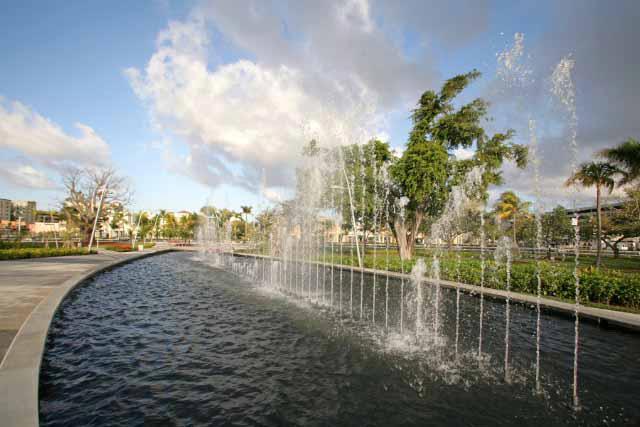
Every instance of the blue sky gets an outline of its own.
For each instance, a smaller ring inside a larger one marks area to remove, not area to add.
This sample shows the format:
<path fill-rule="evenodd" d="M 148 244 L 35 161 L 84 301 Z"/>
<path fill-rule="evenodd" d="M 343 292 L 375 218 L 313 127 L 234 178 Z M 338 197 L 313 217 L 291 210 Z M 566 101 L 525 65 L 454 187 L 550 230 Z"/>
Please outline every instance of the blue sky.
<path fill-rule="evenodd" d="M 326 90 L 358 82 L 376 97 L 376 113 L 385 119 L 380 129 L 395 147 L 404 144 L 410 127 L 408 110 L 425 89 L 436 89 L 444 78 L 476 68 L 484 73 L 483 79 L 462 96 L 461 101 L 477 96 L 493 97 L 490 89 L 495 81 L 496 53 L 513 43 L 513 34 L 520 31 L 526 35 L 527 52 L 536 56 L 534 72 L 540 72 L 539 82 L 563 54 L 574 53 L 582 74 L 577 75 L 578 93 L 585 102 L 578 107 L 584 117 L 607 115 L 607 109 L 592 110 L 587 102 L 598 94 L 589 89 L 607 82 L 613 94 L 622 94 L 611 109 L 614 122 L 608 129 L 583 128 L 585 157 L 599 147 L 638 131 L 635 119 L 620 115 L 638 92 L 633 76 L 637 62 L 627 63 L 638 50 L 625 41 L 637 31 L 626 17 L 639 9 L 630 1 L 615 8 L 592 2 L 567 2 L 561 7 L 552 2 L 384 2 L 359 0 L 333 3 L 301 2 L 174 2 L 170 1 L 56 2 L 7 1 L 0 6 L 0 26 L 5 34 L 0 40 L 0 95 L 4 114 L 16 116 L 15 101 L 26 107 L 31 117 L 47 118 L 64 136 L 47 139 L 51 133 L 33 125 L 0 128 L 0 168 L 20 164 L 31 180 L 23 180 L 20 174 L 0 173 L 0 197 L 37 200 L 41 207 L 53 206 L 62 198 L 59 188 L 60 163 L 93 159 L 72 153 L 82 132 L 74 126 L 78 122 L 95 132 L 96 154 L 107 144 L 111 164 L 131 179 L 135 192 L 134 209 L 198 209 L 207 201 L 218 206 L 265 205 L 259 190 L 263 179 L 275 191 L 285 192 L 297 152 L 307 136 L 294 130 L 300 120 L 327 124 L 317 117 L 342 118 L 351 111 L 345 104 L 370 101 Z M 37 153 L 33 140 L 46 147 L 62 144 L 55 165 Z M 553 153 L 563 133 L 541 135 L 548 153 Z M 530 111 L 545 118 L 548 102 L 532 97 Z M 549 162 L 548 179 L 561 179 L 561 160 Z M 530 187 L 518 173 L 506 171 L 517 189 Z M 494 112 L 509 108 L 509 100 L 498 97 Z M 598 62 L 610 60 L 609 70 L 600 73 Z M 598 32 L 613 22 L 620 28 L 616 31 Z M 262 121 L 268 111 L 277 111 L 278 118 Z M 496 117 L 495 127 L 507 124 L 503 117 Z M 233 119 L 247 111 L 245 123 Z"/>

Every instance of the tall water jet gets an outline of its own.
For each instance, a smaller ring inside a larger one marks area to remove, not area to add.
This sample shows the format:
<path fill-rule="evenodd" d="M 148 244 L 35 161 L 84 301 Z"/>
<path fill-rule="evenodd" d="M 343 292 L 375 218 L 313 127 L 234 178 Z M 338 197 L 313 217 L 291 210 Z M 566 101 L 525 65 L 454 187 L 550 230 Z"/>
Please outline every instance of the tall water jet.
<path fill-rule="evenodd" d="M 431 238 L 436 245 L 436 249 L 433 254 L 432 271 L 432 276 L 435 286 L 435 294 L 433 302 L 433 328 L 435 336 L 439 336 L 440 324 L 441 287 L 440 268 L 441 250 L 440 245 L 441 241 L 446 240 L 450 244 L 458 237 L 459 227 L 459 223 L 465 211 L 472 207 L 472 203 L 478 198 L 478 194 L 482 184 L 483 169 L 480 167 L 475 167 L 466 173 L 461 183 L 452 187 L 450 195 L 439 219 L 431 225 Z M 456 301 L 456 318 L 459 318 L 459 303 Z M 457 321 L 456 327 L 460 326 Z"/>
<path fill-rule="evenodd" d="M 534 190 L 536 199 L 535 220 L 536 229 L 535 246 L 536 278 L 536 347 L 535 373 L 536 391 L 541 393 L 540 372 L 540 355 L 541 333 L 541 303 L 542 289 L 541 270 L 540 253 L 542 249 L 542 218 L 543 208 L 541 200 L 540 173 L 540 157 L 538 151 L 538 146 L 536 132 L 536 125 L 535 120 L 531 119 L 529 121 L 530 148 L 531 146 L 530 155 L 532 161 L 534 174 Z"/>
<path fill-rule="evenodd" d="M 405 285 L 404 278 L 405 271 L 404 266 L 404 260 L 401 255 L 400 259 L 401 265 L 401 279 L 400 302 L 400 333 L 402 334 L 404 331 L 404 289 Z M 399 211 L 399 217 L 401 222 L 404 223 L 405 217 L 405 208 L 409 202 L 408 198 L 404 196 L 396 200 L 396 206 Z"/>
<path fill-rule="evenodd" d="M 455 329 L 455 342 L 454 347 L 456 359 L 458 358 L 458 354 L 460 325 L 460 301 L 461 293 L 459 285 L 456 289 L 456 306 Z M 457 245 L 456 256 L 456 282 L 461 283 L 461 256 L 460 251 L 461 249 L 459 245 Z"/>
<path fill-rule="evenodd" d="M 419 258 L 411 271 L 411 280 L 415 290 L 415 301 L 414 301 L 416 313 L 415 328 L 416 339 L 420 339 L 421 335 L 423 335 L 423 317 L 422 315 L 424 302 L 422 281 L 423 282 L 426 270 L 426 266 L 423 258 Z"/>
<path fill-rule="evenodd" d="M 340 194 L 338 206 L 337 223 L 337 228 L 339 244 L 339 263 L 342 267 L 343 253 L 342 223 L 343 221 L 343 192 L 344 186 L 343 177 L 340 173 Z M 343 285 L 343 269 L 341 266 L 339 269 L 339 312 L 341 316 L 342 314 Z M 340 165 L 342 162 L 342 157 L 340 160 Z M 341 149 L 338 153 L 342 153 Z"/>
<path fill-rule="evenodd" d="M 351 173 L 351 184 L 349 192 L 351 215 L 352 213 L 352 220 L 351 224 L 352 236 L 350 246 L 350 255 L 351 259 L 350 266 L 350 284 L 349 305 L 350 317 L 353 317 L 353 295 L 354 273 L 353 254 L 354 244 L 357 250 L 358 246 L 356 231 L 355 217 L 353 213 L 353 203 L 351 199 L 351 190 L 355 185 L 355 175 Z M 358 249 L 358 260 L 360 265 L 360 253 Z M 347 179 L 347 185 L 349 185 L 349 181 Z"/>
<path fill-rule="evenodd" d="M 506 289 L 505 314 L 505 331 L 504 342 L 505 346 L 504 357 L 504 365 L 505 381 L 510 382 L 509 358 L 510 346 L 510 309 L 511 287 L 511 275 L 512 253 L 512 243 L 510 238 L 504 235 L 499 241 L 494 254 L 496 265 L 504 264 L 506 275 L 506 281 L 505 285 Z"/>
<path fill-rule="evenodd" d="M 438 255 L 434 253 L 432 263 L 431 273 L 433 280 L 435 284 L 435 294 L 433 306 L 434 306 L 433 321 L 433 329 L 434 337 L 437 337 L 439 335 L 440 323 L 439 325 L 440 315 L 440 296 L 441 292 L 440 273 L 440 259 Z"/>
<path fill-rule="evenodd" d="M 322 273 L 322 303 L 325 304 L 326 300 L 326 275 L 327 269 L 326 262 L 326 224 L 323 224 L 322 241 L 322 254 L 323 252 L 322 259 L 323 266 Z"/>
<path fill-rule="evenodd" d="M 319 221 L 316 221 L 316 250 L 315 257 L 316 275 L 315 298 L 316 303 L 318 303 L 319 282 L 320 276 L 320 264 L 317 259 L 320 249 L 320 247 L 321 225 Z"/>
<path fill-rule="evenodd" d="M 377 249 L 376 251 L 377 215 L 378 210 L 377 207 L 378 202 L 377 187 L 377 183 L 378 179 L 377 174 L 377 165 L 375 149 L 375 143 L 373 142 L 371 150 L 372 175 L 373 181 L 373 223 L 372 227 L 373 241 L 373 262 L 372 307 L 372 323 L 375 324 L 376 302 L 377 268 L 376 261 Z"/>
<path fill-rule="evenodd" d="M 330 305 L 333 309 L 334 303 L 334 239 L 331 235 L 331 244 L 330 267 Z M 334 186 L 332 185 L 330 188 L 331 199 L 331 203 L 334 207 L 336 206 Z M 336 226 L 336 221 L 332 218 L 332 227 L 335 232 Z M 335 217 L 336 215 L 336 210 L 332 208 L 332 216 Z"/>
<path fill-rule="evenodd" d="M 362 207 L 361 216 L 362 238 L 362 262 L 360 278 L 360 320 L 363 320 L 364 302 L 364 261 L 366 254 L 365 229 L 366 201 L 365 196 L 366 192 L 365 179 L 366 175 L 365 168 L 366 161 L 365 150 L 365 146 L 362 144 L 360 154 L 360 160 L 361 188 L 362 195 L 361 196 L 361 209 Z"/>
<path fill-rule="evenodd" d="M 388 329 L 388 320 L 389 318 L 388 314 L 389 308 L 389 276 L 390 268 L 389 245 L 389 238 L 385 235 L 385 268 L 387 273 L 385 283 L 385 329 Z M 389 197 L 390 185 L 388 173 L 388 165 L 384 164 L 382 173 L 384 190 L 385 226 L 387 227 L 389 223 Z"/>
<path fill-rule="evenodd" d="M 479 316 L 478 325 L 479 325 L 478 342 L 478 357 L 480 361 L 482 358 L 483 332 L 484 306 L 484 297 L 485 275 L 486 270 L 485 251 L 486 234 L 485 229 L 485 209 L 483 204 L 480 213 L 480 256 L 481 266 L 480 289 Z"/>
<path fill-rule="evenodd" d="M 554 70 L 552 76 L 552 93 L 557 97 L 568 113 L 570 140 L 571 163 L 572 175 L 576 172 L 578 168 L 577 126 L 578 122 L 576 109 L 575 90 L 572 73 L 576 62 L 569 56 L 561 59 Z M 574 313 L 575 320 L 574 327 L 574 352 L 573 375 L 573 403 L 575 411 L 579 409 L 578 385 L 579 328 L 580 284 L 579 266 L 580 248 L 579 219 L 576 207 L 576 195 L 577 189 L 574 185 L 573 192 L 573 206 L 575 215 L 571 222 L 574 227 L 574 269 L 573 269 L 575 292 Z"/>

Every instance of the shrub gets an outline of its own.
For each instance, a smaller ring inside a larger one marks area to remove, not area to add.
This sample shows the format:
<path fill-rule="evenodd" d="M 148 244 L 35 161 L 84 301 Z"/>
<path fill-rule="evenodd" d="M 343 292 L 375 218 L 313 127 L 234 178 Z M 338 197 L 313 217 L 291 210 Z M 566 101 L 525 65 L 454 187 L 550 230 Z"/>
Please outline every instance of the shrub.
<path fill-rule="evenodd" d="M 580 302 L 622 306 L 640 311 L 640 275 L 624 273 L 614 269 L 586 267 L 580 270 Z M 541 292 L 543 296 L 575 300 L 575 282 L 572 265 L 540 261 Z M 481 261 L 476 258 L 461 256 L 459 264 L 456 257 L 451 255 L 444 255 L 440 262 L 440 279 L 460 282 L 479 286 L 481 282 Z M 511 267 L 511 291 L 532 294 L 537 294 L 537 265 L 531 262 L 523 263 L 514 262 Z M 503 265 L 498 265 L 491 257 L 487 256 L 485 267 L 485 278 L 484 285 L 489 288 L 506 290 L 506 271 Z M 388 270 L 400 272 L 404 264 L 404 273 L 409 273 L 415 263 L 415 259 L 401 263 L 398 256 L 390 256 Z M 364 261 L 365 267 L 387 270 L 385 254 L 376 256 L 375 264 L 372 256 L 368 253 Z M 332 261 L 346 265 L 358 265 L 357 257 L 345 253 L 341 258 L 335 254 Z M 428 254 L 425 258 L 426 265 L 431 268 L 432 257 Z M 326 262 L 331 262 L 330 253 L 326 253 Z M 322 261 L 322 255 L 317 259 Z"/>
<path fill-rule="evenodd" d="M 124 252 L 137 251 L 138 243 L 134 249 L 129 242 L 117 242 L 111 243 L 105 245 L 101 245 L 100 248 L 102 249 L 119 252 Z M 144 244 L 144 248 L 147 249 L 154 247 L 155 243 L 150 242 Z"/>
<path fill-rule="evenodd" d="M 62 256 L 79 255 L 89 255 L 87 249 L 81 248 L 22 248 L 18 249 L 0 249 L 0 260 L 9 260 L 34 258 Z M 95 254 L 95 250 L 90 253 Z"/>

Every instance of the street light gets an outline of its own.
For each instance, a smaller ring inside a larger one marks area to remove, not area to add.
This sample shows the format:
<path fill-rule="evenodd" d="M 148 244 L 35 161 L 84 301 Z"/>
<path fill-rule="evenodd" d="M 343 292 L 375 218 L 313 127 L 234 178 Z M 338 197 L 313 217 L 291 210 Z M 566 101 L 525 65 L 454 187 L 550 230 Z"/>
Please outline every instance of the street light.
<path fill-rule="evenodd" d="M 98 219 L 100 215 L 104 199 L 107 192 L 108 191 L 106 186 L 104 186 L 102 190 L 100 201 L 94 222 L 94 223 L 89 243 L 88 251 L 89 255 L 91 253 L 91 249 L 93 242 Z"/>

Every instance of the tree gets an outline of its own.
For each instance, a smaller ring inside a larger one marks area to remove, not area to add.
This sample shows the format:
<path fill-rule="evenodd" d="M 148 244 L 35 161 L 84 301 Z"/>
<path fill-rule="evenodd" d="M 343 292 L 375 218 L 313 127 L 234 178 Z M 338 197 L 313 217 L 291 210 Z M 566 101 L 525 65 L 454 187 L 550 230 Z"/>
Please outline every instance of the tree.
<path fill-rule="evenodd" d="M 640 178 L 640 142 L 630 137 L 628 140 L 613 148 L 603 150 L 601 154 L 622 171 L 621 185 L 627 184 L 639 178 Z"/>
<path fill-rule="evenodd" d="M 517 245 L 517 219 L 526 215 L 531 203 L 522 200 L 512 191 L 505 191 L 500 196 L 495 205 L 494 211 L 500 220 L 510 221 L 513 235 L 513 243 Z"/>
<path fill-rule="evenodd" d="M 160 210 L 154 219 L 154 232 L 156 241 L 159 237 L 161 224 L 163 222 L 167 212 L 166 210 Z"/>
<path fill-rule="evenodd" d="M 542 223 L 542 239 L 548 250 L 548 256 L 551 256 L 551 247 L 565 243 L 571 240 L 573 234 L 573 230 L 569 216 L 565 208 L 561 206 L 558 206 L 550 212 L 544 214 L 541 219 Z"/>
<path fill-rule="evenodd" d="M 194 212 L 188 214 L 181 217 L 178 224 L 178 234 L 185 242 L 188 240 L 193 238 L 196 226 L 198 222 L 198 214 Z"/>
<path fill-rule="evenodd" d="M 588 162 L 580 165 L 576 171 L 570 176 L 565 185 L 569 186 L 578 184 L 584 187 L 591 187 L 595 186 L 596 190 L 597 231 L 596 235 L 597 243 L 597 250 L 596 267 L 600 267 L 601 261 L 602 220 L 601 211 L 601 192 L 603 188 L 608 189 L 610 194 L 615 185 L 614 177 L 622 172 L 617 167 L 609 163 L 603 162 Z"/>
<path fill-rule="evenodd" d="M 406 197 L 408 202 L 403 208 L 394 210 L 393 229 L 399 246 L 400 254 L 403 259 L 411 258 L 415 245 L 416 235 L 425 221 L 440 216 L 453 186 L 461 182 L 466 174 L 474 167 L 479 166 L 483 168 L 481 198 L 486 199 L 488 185 L 501 183 L 501 166 L 505 159 L 514 160 L 519 167 L 525 167 L 527 152 L 526 147 L 509 142 L 513 134 L 511 130 L 488 137 L 481 125 L 481 120 L 486 117 L 487 105 L 483 99 L 476 99 L 456 110 L 452 101 L 474 80 L 481 75 L 475 70 L 469 73 L 456 76 L 446 81 L 439 93 L 429 90 L 422 95 L 412 115 L 413 127 L 406 147 L 400 159 L 391 166 L 391 174 L 393 179 L 396 198 Z M 471 159 L 459 160 L 450 155 L 450 151 L 459 148 L 469 148 L 475 145 L 476 151 Z"/>
<path fill-rule="evenodd" d="M 342 160 L 343 167 L 337 169 L 329 185 L 331 189 L 325 197 L 330 199 L 328 205 L 338 209 L 342 216 L 342 230 L 355 229 L 354 224 L 360 228 L 362 233 L 362 252 L 365 252 L 368 234 L 376 232 L 385 221 L 385 203 L 389 202 L 390 188 L 386 189 L 382 178 L 383 170 L 392 160 L 392 156 L 389 144 L 378 140 L 372 140 L 363 145 L 353 145 L 341 148 L 341 152 L 333 155 Z"/>
<path fill-rule="evenodd" d="M 244 235 L 245 239 L 248 239 L 248 232 L 247 228 L 248 222 L 248 216 L 252 211 L 252 207 L 250 206 L 241 206 L 242 213 L 245 215 L 244 221 L 245 223 L 244 228 L 245 226 Z"/>
<path fill-rule="evenodd" d="M 613 252 L 615 257 L 619 257 L 619 249 L 618 245 L 626 238 L 640 236 L 640 185 L 626 189 L 626 197 L 621 208 L 615 210 L 604 216 L 602 225 L 603 231 L 602 238 L 604 242 Z"/>
<path fill-rule="evenodd" d="M 66 191 L 66 196 L 62 204 L 62 210 L 66 216 L 67 222 L 79 230 L 85 241 L 89 241 L 102 199 L 102 205 L 106 206 L 116 203 L 124 205 L 130 202 L 132 193 L 125 178 L 117 174 L 115 170 L 111 168 L 96 169 L 92 168 L 67 168 L 62 174 L 63 185 Z M 104 208 L 100 213 L 100 220 L 105 220 L 107 215 Z"/>
<path fill-rule="evenodd" d="M 164 237 L 173 238 L 177 237 L 177 233 L 178 225 L 175 215 L 170 212 L 165 214 L 163 223 L 162 233 Z"/>
<path fill-rule="evenodd" d="M 256 215 L 256 221 L 258 225 L 260 231 L 262 235 L 261 238 L 266 241 L 273 228 L 276 223 L 276 213 L 275 209 L 270 209 L 268 208 Z"/>
<path fill-rule="evenodd" d="M 123 208 L 121 204 L 117 203 L 112 205 L 110 210 L 111 220 L 109 224 L 110 228 L 116 231 L 117 238 L 121 237 L 120 236 L 120 231 L 124 223 L 124 212 Z"/>
<path fill-rule="evenodd" d="M 139 229 L 139 234 L 143 241 L 143 244 L 146 243 L 146 239 L 153 230 L 154 226 L 154 220 L 148 216 L 147 212 L 143 212 L 140 214 Z"/>

